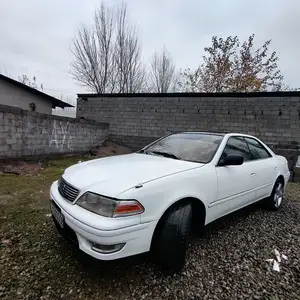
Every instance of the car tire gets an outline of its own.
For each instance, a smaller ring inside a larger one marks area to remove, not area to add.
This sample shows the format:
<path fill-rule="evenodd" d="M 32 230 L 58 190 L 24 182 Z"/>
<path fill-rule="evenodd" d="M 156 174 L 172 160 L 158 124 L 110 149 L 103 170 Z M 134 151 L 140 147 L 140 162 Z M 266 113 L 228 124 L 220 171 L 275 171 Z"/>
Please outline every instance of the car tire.
<path fill-rule="evenodd" d="M 270 197 L 267 198 L 265 203 L 266 203 L 267 208 L 271 210 L 276 211 L 281 207 L 282 202 L 284 198 L 284 184 L 281 179 L 277 179 L 275 183 L 271 194 Z"/>
<path fill-rule="evenodd" d="M 192 216 L 192 207 L 191 203 L 187 203 L 171 207 L 167 213 L 165 214 L 153 239 L 153 244 L 152 253 L 155 261 L 163 271 L 170 274 L 180 272 L 184 266 L 186 254 L 188 238 L 190 233 Z"/>

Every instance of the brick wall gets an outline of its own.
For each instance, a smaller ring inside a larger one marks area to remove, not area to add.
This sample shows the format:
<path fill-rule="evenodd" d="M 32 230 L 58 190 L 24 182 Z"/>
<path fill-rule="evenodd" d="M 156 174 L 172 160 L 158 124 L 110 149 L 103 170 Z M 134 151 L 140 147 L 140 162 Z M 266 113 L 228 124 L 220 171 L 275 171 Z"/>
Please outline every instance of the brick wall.
<path fill-rule="evenodd" d="M 109 125 L 106 123 L 102 123 L 92 120 L 83 120 L 50 115 L 28 111 L 12 107 L 0 105 L 0 158 L 17 157 L 55 154 L 78 153 L 88 151 L 90 147 L 101 142 L 107 138 Z"/>
<path fill-rule="evenodd" d="M 81 116 L 110 124 L 109 132 L 111 137 L 134 149 L 140 148 L 157 138 L 168 133 L 191 130 L 196 131 L 240 132 L 255 135 L 274 148 L 278 154 L 283 151 L 294 160 L 299 148 L 300 140 L 300 97 L 285 93 L 265 93 L 258 96 L 224 97 L 216 97 L 201 95 L 174 95 L 166 96 L 136 95 L 128 96 L 108 95 L 104 96 L 90 95 L 79 95 L 77 106 L 77 117 Z"/>

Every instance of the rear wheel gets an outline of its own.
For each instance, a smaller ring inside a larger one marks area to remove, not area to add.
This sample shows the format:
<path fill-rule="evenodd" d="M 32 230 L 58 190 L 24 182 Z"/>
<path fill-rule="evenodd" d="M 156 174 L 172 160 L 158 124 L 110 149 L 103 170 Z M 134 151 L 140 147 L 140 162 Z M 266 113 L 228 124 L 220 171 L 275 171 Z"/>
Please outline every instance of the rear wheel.
<path fill-rule="evenodd" d="M 192 214 L 192 207 L 191 203 L 185 203 L 170 208 L 169 210 L 160 222 L 153 239 L 152 252 L 155 262 L 160 266 L 162 270 L 172 274 L 181 271 L 185 263 L 187 244 L 191 226 Z"/>
<path fill-rule="evenodd" d="M 279 209 L 281 205 L 284 198 L 284 185 L 282 181 L 283 180 L 277 179 L 274 186 L 270 197 L 266 199 L 266 203 L 268 208 L 275 211 Z"/>

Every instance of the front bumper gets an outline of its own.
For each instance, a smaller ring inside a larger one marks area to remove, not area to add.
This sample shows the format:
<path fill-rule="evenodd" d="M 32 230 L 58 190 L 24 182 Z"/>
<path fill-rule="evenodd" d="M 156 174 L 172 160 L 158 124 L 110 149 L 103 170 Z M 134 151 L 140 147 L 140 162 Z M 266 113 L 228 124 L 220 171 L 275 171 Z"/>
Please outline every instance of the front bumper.
<path fill-rule="evenodd" d="M 99 216 L 67 201 L 59 194 L 57 187 L 57 182 L 54 182 L 51 187 L 50 192 L 50 197 L 60 209 L 64 217 L 65 223 L 75 232 L 77 239 L 79 249 L 92 256 L 97 259 L 104 260 L 112 260 L 134 255 L 145 252 L 150 251 L 151 242 L 156 223 L 154 222 L 140 223 L 140 216 L 125 217 L 116 219 Z M 92 249 L 92 243 L 103 245 L 112 245 L 125 243 L 124 247 L 117 252 L 111 253 L 100 253 Z"/>

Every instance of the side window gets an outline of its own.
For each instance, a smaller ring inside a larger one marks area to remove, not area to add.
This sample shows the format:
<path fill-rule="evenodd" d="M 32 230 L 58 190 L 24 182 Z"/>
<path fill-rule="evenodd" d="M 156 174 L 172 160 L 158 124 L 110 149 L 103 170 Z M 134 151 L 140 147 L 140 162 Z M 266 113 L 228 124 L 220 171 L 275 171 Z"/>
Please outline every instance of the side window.
<path fill-rule="evenodd" d="M 263 145 L 256 140 L 251 138 L 245 138 L 250 150 L 252 158 L 252 160 L 263 159 L 271 157 L 271 154 L 267 151 Z"/>
<path fill-rule="evenodd" d="M 230 137 L 228 140 L 226 145 L 221 156 L 221 160 L 225 159 L 226 156 L 230 154 L 243 156 L 245 162 L 251 160 L 251 154 L 250 154 L 248 146 L 243 137 Z"/>

